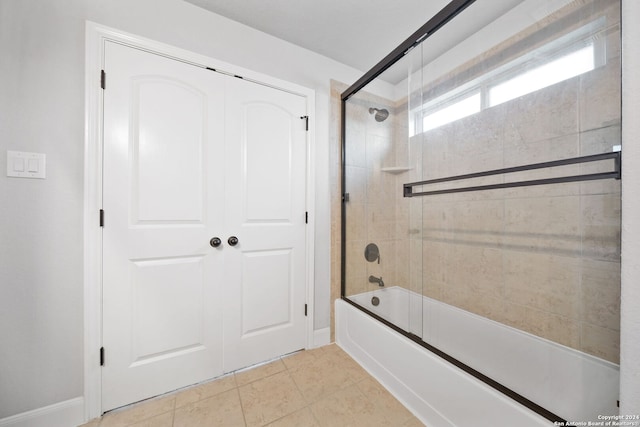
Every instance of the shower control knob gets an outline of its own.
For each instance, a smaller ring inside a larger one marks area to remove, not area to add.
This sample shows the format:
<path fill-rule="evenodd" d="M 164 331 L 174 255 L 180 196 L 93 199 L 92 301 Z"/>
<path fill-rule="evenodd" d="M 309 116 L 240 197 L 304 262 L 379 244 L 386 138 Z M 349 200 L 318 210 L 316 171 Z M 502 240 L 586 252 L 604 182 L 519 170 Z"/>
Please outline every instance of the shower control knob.
<path fill-rule="evenodd" d="M 222 242 L 220 238 L 216 237 L 212 237 L 210 241 L 210 245 L 215 248 L 220 246 Z"/>
<path fill-rule="evenodd" d="M 237 237 L 236 236 L 232 236 L 228 238 L 228 243 L 230 246 L 234 246 L 238 244 L 239 241 Z"/>

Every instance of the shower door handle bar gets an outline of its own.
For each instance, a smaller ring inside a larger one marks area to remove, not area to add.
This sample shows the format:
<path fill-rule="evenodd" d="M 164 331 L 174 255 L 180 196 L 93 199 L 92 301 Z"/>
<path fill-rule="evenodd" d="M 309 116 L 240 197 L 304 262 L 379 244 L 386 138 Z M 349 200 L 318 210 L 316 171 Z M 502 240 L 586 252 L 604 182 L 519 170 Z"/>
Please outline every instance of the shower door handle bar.
<path fill-rule="evenodd" d="M 404 197 L 411 197 L 455 193 L 527 186 L 544 185 L 569 182 L 610 179 L 621 179 L 621 152 L 606 153 L 560 160 L 500 169 L 429 180 L 403 184 L 403 191 Z M 413 187 L 439 183 L 496 175 L 575 164 L 592 162 L 605 160 L 614 159 L 614 171 L 607 172 L 560 177 L 503 183 L 438 190 L 419 192 L 413 192 Z"/>

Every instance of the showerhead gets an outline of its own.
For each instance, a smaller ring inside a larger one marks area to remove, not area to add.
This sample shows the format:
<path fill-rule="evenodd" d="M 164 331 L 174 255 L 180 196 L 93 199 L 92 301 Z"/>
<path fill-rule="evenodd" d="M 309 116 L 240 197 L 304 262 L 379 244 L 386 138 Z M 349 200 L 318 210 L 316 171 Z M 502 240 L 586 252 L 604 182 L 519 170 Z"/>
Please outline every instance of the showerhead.
<path fill-rule="evenodd" d="M 381 122 L 387 119 L 389 115 L 389 111 L 386 109 L 380 109 L 371 107 L 370 109 L 369 107 L 369 113 L 371 114 L 375 114 L 374 118 L 375 118 L 376 121 Z"/>

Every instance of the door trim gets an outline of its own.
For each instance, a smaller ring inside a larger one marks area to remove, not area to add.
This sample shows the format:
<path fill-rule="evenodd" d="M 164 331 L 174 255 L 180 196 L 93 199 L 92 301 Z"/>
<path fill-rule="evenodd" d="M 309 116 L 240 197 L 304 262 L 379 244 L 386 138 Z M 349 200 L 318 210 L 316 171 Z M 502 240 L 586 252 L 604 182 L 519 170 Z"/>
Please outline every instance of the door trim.
<path fill-rule="evenodd" d="M 212 68 L 220 72 L 241 76 L 247 80 L 305 97 L 309 126 L 306 141 L 307 146 L 306 185 L 306 210 L 310 213 L 306 230 L 306 302 L 309 310 L 306 319 L 306 348 L 313 347 L 314 329 L 314 286 L 315 174 L 315 145 L 313 141 L 315 133 L 315 91 L 311 89 L 166 44 L 87 21 L 86 26 L 85 65 L 85 142 L 84 173 L 84 367 L 84 409 L 85 421 L 102 415 L 102 388 L 100 358 L 102 319 L 101 287 L 102 283 L 102 231 L 99 220 L 102 207 L 102 178 L 103 92 L 101 88 L 101 71 L 104 66 L 104 48 L 106 40 L 115 42 L 204 68 Z M 108 227 L 108 211 L 105 218 Z M 106 359 L 108 362 L 108 349 L 106 349 Z"/>

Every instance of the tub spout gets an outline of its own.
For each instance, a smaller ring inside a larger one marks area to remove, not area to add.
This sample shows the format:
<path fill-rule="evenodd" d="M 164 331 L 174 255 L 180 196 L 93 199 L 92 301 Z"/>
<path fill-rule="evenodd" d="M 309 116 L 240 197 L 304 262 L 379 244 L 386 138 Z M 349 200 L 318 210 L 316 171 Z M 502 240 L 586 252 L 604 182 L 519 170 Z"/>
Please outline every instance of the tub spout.
<path fill-rule="evenodd" d="M 369 280 L 370 283 L 376 283 L 381 287 L 385 287 L 382 277 L 378 278 L 372 275 L 370 275 L 368 280 Z"/>

